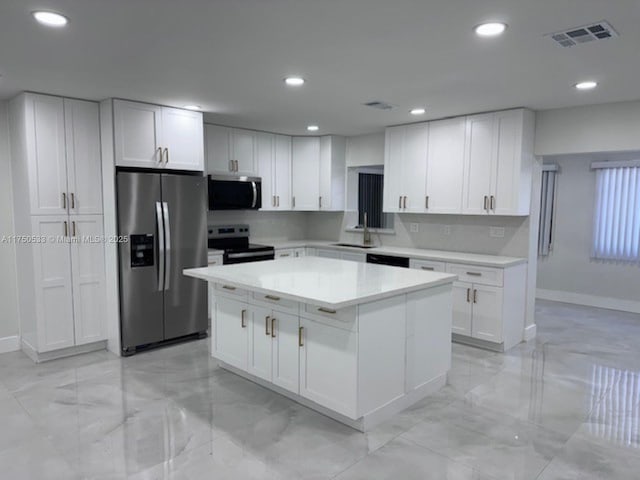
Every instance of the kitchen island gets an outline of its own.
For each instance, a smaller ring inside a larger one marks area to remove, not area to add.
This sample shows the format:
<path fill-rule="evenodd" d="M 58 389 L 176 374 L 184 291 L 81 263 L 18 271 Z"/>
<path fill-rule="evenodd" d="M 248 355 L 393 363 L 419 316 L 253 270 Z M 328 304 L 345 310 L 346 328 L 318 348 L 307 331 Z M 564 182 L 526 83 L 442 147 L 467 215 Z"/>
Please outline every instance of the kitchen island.
<path fill-rule="evenodd" d="M 442 387 L 451 363 L 452 285 L 455 275 L 322 258 L 304 257 L 184 270 L 184 274 L 207 281 L 213 291 L 211 310 L 212 324 L 212 354 L 223 367 L 359 430 L 366 431 Z"/>

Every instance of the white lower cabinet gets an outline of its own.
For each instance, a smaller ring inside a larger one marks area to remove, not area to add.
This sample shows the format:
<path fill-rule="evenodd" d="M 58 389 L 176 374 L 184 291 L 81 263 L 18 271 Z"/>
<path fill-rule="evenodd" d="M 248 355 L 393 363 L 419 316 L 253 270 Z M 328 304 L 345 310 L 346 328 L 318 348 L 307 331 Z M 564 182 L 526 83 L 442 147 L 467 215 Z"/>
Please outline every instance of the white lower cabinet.
<path fill-rule="evenodd" d="M 271 323 L 272 312 L 271 309 L 251 305 L 248 310 L 249 314 L 249 329 L 248 333 L 249 337 L 248 352 L 248 372 L 270 382 L 272 375 L 272 350 Z"/>
<path fill-rule="evenodd" d="M 473 311 L 471 336 L 478 339 L 496 343 L 503 342 L 502 325 L 503 320 L 502 315 L 502 288 L 473 284 Z"/>
<path fill-rule="evenodd" d="M 213 350 L 217 358 L 235 367 L 245 370 L 247 369 L 248 329 L 248 305 L 246 302 L 218 295 L 215 300 L 215 307 L 213 339 Z"/>
<path fill-rule="evenodd" d="M 453 287 L 453 307 L 452 332 L 460 335 L 471 336 L 472 310 L 472 304 L 470 301 L 472 288 L 474 287 L 470 284 L 459 282 L 454 282 Z"/>
<path fill-rule="evenodd" d="M 317 250 L 316 248 L 315 256 L 323 258 L 327 258 L 340 259 L 341 255 L 340 251 L 336 250 L 328 250 L 318 248 Z"/>
<path fill-rule="evenodd" d="M 297 316 L 292 314 L 274 311 L 271 316 L 272 363 L 271 365 L 272 375 L 271 380 L 275 385 L 297 394 L 299 393 L 299 346 L 298 342 L 299 328 L 299 320 Z"/>

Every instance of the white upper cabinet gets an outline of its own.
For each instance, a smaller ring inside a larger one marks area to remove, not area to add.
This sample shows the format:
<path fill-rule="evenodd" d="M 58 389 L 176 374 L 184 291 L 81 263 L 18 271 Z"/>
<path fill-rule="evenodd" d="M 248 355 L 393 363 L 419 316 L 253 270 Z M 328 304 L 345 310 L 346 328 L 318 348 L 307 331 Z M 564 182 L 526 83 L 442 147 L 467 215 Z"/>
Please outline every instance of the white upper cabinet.
<path fill-rule="evenodd" d="M 68 99 L 64 99 L 68 184 L 68 207 L 70 215 L 98 215 L 103 213 L 102 188 L 102 180 L 100 141 L 99 104 L 92 102 Z"/>
<path fill-rule="evenodd" d="M 344 210 L 345 194 L 346 156 L 346 138 L 337 136 L 325 136 L 320 138 L 319 195 L 318 209 L 326 211 Z"/>
<path fill-rule="evenodd" d="M 165 167 L 170 169 L 204 171 L 203 125 L 201 113 L 182 109 L 162 107 L 162 127 L 163 137 L 162 144 Z"/>
<path fill-rule="evenodd" d="M 461 117 L 439 121 L 429 122 L 429 134 L 427 172 L 426 213 L 442 213 L 453 214 L 462 212 L 462 197 L 464 173 L 464 163 L 466 123 L 465 118 Z"/>
<path fill-rule="evenodd" d="M 320 137 L 293 137 L 292 142 L 292 209 L 311 211 L 318 210 L 319 206 L 319 196 L 320 187 L 319 183 L 320 163 Z"/>
<path fill-rule="evenodd" d="M 256 175 L 259 169 L 258 160 L 258 140 L 260 133 L 253 131 L 208 124 L 204 126 L 206 148 L 207 166 L 208 173 L 227 174 Z"/>
<path fill-rule="evenodd" d="M 230 128 L 216 125 L 204 124 L 204 130 L 207 171 L 209 173 L 225 173 L 232 172 L 232 168 L 230 150 Z"/>
<path fill-rule="evenodd" d="M 388 127 L 385 133 L 384 187 L 383 191 L 385 212 L 400 212 L 402 207 L 402 203 L 403 161 L 404 126 Z"/>
<path fill-rule="evenodd" d="M 198 112 L 114 99 L 114 125 L 116 166 L 202 171 L 204 166 L 202 114 Z"/>
<path fill-rule="evenodd" d="M 291 200 L 292 148 L 292 140 L 290 136 L 280 135 L 275 135 L 274 164 L 273 191 L 276 196 L 276 210 L 291 210 Z"/>
<path fill-rule="evenodd" d="M 251 175 L 255 174 L 257 170 L 256 153 L 256 146 L 257 132 L 239 129 L 231 129 L 231 138 L 230 147 L 231 159 L 235 164 L 235 173 Z"/>
<path fill-rule="evenodd" d="M 494 146 L 494 114 L 484 114 L 467 117 L 467 126 L 466 143 L 464 203 L 463 208 L 465 214 L 480 214 L 488 212 L 492 177 Z"/>

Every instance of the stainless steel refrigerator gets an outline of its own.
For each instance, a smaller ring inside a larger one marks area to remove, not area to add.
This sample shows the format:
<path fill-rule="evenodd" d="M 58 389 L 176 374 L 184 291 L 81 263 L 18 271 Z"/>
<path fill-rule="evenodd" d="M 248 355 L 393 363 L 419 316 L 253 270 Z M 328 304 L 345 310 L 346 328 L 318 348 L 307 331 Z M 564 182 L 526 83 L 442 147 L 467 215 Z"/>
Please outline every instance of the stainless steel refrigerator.
<path fill-rule="evenodd" d="M 117 183 L 119 236 L 128 236 L 129 242 L 119 244 L 121 341 L 123 355 L 130 355 L 142 348 L 168 341 L 196 335 L 205 335 L 208 325 L 206 283 L 183 275 L 182 269 L 207 266 L 207 179 L 201 176 L 124 171 L 117 171 Z"/>

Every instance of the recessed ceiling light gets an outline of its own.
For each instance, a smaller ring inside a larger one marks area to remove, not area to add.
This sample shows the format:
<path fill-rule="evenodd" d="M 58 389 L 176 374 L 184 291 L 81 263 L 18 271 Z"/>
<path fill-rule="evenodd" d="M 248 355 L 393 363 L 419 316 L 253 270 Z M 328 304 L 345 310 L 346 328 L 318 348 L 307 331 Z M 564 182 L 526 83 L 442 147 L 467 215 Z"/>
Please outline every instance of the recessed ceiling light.
<path fill-rule="evenodd" d="M 305 81 L 302 77 L 292 76 L 293 77 L 288 77 L 284 79 L 285 83 L 289 86 L 299 86 L 304 85 Z"/>
<path fill-rule="evenodd" d="M 41 24 L 46 26 L 55 27 L 63 27 L 68 23 L 68 19 L 63 15 L 55 12 L 47 11 L 35 11 L 31 13 L 35 19 Z"/>
<path fill-rule="evenodd" d="M 200 111 L 202 109 L 201 106 L 197 105 L 186 105 L 182 108 L 184 108 L 188 110 L 196 111 Z"/>
<path fill-rule="evenodd" d="M 421 115 L 425 114 L 426 110 L 423 108 L 415 108 L 411 110 L 410 109 L 410 114 L 415 115 Z"/>
<path fill-rule="evenodd" d="M 307 125 L 307 130 L 310 131 L 318 131 L 319 129 L 320 128 L 316 125 L 309 125 L 308 127 Z"/>
<path fill-rule="evenodd" d="M 581 90 L 589 90 L 593 89 L 597 87 L 598 83 L 594 81 L 586 81 L 578 83 L 575 86 L 576 89 Z"/>
<path fill-rule="evenodd" d="M 478 36 L 485 37 L 489 37 L 498 36 L 504 33 L 507 28 L 507 24 L 496 22 L 491 22 L 478 25 L 474 28 L 475 32 Z"/>

